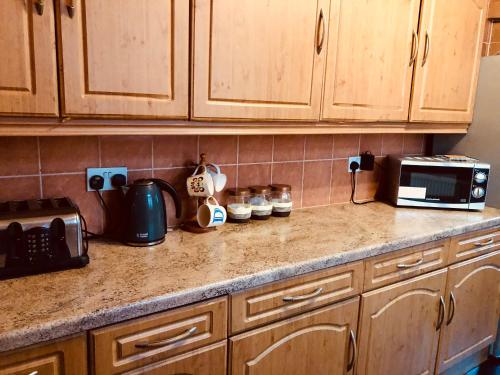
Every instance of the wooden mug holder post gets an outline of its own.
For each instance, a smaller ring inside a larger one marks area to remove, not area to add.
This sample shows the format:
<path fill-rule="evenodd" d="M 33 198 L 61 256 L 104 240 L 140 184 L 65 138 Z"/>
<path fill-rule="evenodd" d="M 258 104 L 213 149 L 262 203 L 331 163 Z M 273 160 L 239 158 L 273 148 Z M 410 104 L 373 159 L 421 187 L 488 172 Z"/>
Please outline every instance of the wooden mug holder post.
<path fill-rule="evenodd" d="M 190 197 L 190 199 L 196 199 L 196 213 L 190 218 L 181 225 L 181 229 L 189 232 L 196 233 L 204 233 L 216 231 L 216 227 L 204 228 L 199 225 L 197 219 L 197 212 L 200 205 L 204 204 L 206 197 Z M 200 156 L 199 165 L 207 170 L 206 154 L 202 153 Z"/>

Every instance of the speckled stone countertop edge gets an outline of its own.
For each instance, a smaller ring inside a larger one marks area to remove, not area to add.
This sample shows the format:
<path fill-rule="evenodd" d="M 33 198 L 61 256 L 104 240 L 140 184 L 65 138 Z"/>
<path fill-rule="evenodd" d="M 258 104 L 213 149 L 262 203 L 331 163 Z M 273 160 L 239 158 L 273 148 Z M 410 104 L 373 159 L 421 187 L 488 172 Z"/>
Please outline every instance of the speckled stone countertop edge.
<path fill-rule="evenodd" d="M 53 321 L 49 324 L 33 325 L 28 328 L 9 331 L 0 333 L 0 352 L 8 351 L 51 340 L 57 339 L 133 319 L 221 296 L 273 282 L 319 270 L 361 260 L 429 242 L 500 225 L 500 216 L 475 223 L 467 224 L 421 236 L 409 237 L 382 244 L 357 248 L 347 252 L 338 253 L 293 264 L 269 269 L 264 271 L 198 287 L 164 295 L 134 303 L 98 311 L 84 316 L 76 316 Z"/>

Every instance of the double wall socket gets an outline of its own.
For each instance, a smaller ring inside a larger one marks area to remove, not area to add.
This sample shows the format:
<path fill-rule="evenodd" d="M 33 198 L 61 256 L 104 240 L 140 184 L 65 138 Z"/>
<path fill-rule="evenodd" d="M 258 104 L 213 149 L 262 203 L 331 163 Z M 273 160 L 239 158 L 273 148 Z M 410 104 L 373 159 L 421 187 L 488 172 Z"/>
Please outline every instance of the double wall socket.
<path fill-rule="evenodd" d="M 90 187 L 89 182 L 90 178 L 97 175 L 103 177 L 104 181 L 104 185 L 101 191 L 112 190 L 117 190 L 111 184 L 111 179 L 114 175 L 119 174 L 123 174 L 127 180 L 128 174 L 127 167 L 116 167 L 112 168 L 87 168 L 86 182 L 87 184 L 87 191 L 95 191 Z"/>
<path fill-rule="evenodd" d="M 353 156 L 348 158 L 347 169 L 350 174 L 351 172 L 350 166 L 352 162 L 357 162 L 359 166 L 360 164 L 361 166 L 361 157 L 359 156 Z M 359 167 L 356 171 L 356 173 L 359 173 L 360 171 Z"/>

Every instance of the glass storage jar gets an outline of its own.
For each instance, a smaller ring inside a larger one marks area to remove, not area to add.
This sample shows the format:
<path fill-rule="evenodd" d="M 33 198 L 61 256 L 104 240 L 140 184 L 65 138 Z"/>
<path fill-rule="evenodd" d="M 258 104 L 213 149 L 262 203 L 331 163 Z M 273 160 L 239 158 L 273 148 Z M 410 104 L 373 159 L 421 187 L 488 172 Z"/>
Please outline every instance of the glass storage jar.
<path fill-rule="evenodd" d="M 289 216 L 292 210 L 292 201 L 291 186 L 286 184 L 270 184 L 271 189 L 272 201 L 273 206 L 272 213 L 273 216 L 281 217 L 285 217 Z"/>
<path fill-rule="evenodd" d="M 251 186 L 249 189 L 252 194 L 250 200 L 252 208 L 252 219 L 261 220 L 266 220 L 271 216 L 272 210 L 271 194 L 271 190 L 269 186 Z"/>
<path fill-rule="evenodd" d="M 250 203 L 250 190 L 245 188 L 233 188 L 227 190 L 229 195 L 227 199 L 227 209 L 228 221 L 238 223 L 243 223 L 248 222 L 251 216 L 252 212 L 252 207 Z"/>

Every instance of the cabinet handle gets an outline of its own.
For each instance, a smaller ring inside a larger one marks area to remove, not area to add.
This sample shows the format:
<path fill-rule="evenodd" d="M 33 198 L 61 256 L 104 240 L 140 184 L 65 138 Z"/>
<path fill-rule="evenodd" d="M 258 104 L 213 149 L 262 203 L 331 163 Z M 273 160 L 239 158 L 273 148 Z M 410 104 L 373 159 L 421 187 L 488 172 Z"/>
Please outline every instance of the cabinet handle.
<path fill-rule="evenodd" d="M 412 39 L 412 50 L 409 66 L 412 66 L 414 63 L 416 59 L 419 45 L 418 36 L 416 32 L 414 31 L 413 30 Z"/>
<path fill-rule="evenodd" d="M 493 244 L 494 240 L 495 239 L 491 238 L 488 241 L 484 242 L 477 242 L 473 244 L 477 247 L 487 246 Z"/>
<path fill-rule="evenodd" d="M 415 267 L 423 263 L 424 259 L 422 258 L 420 258 L 420 259 L 413 263 L 409 264 L 401 263 L 403 264 L 397 264 L 397 268 L 404 269 Z"/>
<path fill-rule="evenodd" d="M 35 5 L 36 10 L 39 16 L 43 15 L 45 2 L 44 0 L 37 0 L 34 5 Z M 31 375 L 30 373 L 29 375 Z"/>
<path fill-rule="evenodd" d="M 440 330 L 441 327 L 443 323 L 445 317 L 446 311 L 445 301 L 443 296 L 441 296 L 440 299 L 440 306 L 439 310 L 438 321 L 436 325 L 436 330 Z"/>
<path fill-rule="evenodd" d="M 425 64 L 426 63 L 430 48 L 430 38 L 427 32 L 426 31 L 425 40 L 425 46 L 424 53 L 422 61 L 422 68 Z"/>
<path fill-rule="evenodd" d="M 151 343 L 139 343 L 134 346 L 137 348 L 156 348 L 166 346 L 183 340 L 191 336 L 197 331 L 197 327 L 192 327 L 179 335 L 165 340 Z"/>
<path fill-rule="evenodd" d="M 323 10 L 321 9 L 319 14 L 317 32 L 316 36 L 317 40 L 316 45 L 316 50 L 317 54 L 320 54 L 322 50 L 324 39 L 325 34 L 324 19 Z"/>
<path fill-rule="evenodd" d="M 306 300 L 316 297 L 322 293 L 323 289 L 323 288 L 320 287 L 313 292 L 309 294 L 298 296 L 287 296 L 283 297 L 283 301 L 286 302 L 294 302 Z"/>
<path fill-rule="evenodd" d="M 68 2 L 66 6 L 69 17 L 72 18 L 74 17 L 75 9 L 75 7 L 74 0 L 67 0 Z"/>
<path fill-rule="evenodd" d="M 355 334 L 353 330 L 351 328 L 350 333 L 349 339 L 350 341 L 350 347 L 352 347 L 352 354 L 352 358 L 349 362 L 347 368 L 347 372 L 351 371 L 356 361 L 357 355 L 357 347 Z"/>
<path fill-rule="evenodd" d="M 448 316 L 447 323 L 445 324 L 449 325 L 452 321 L 454 317 L 455 313 L 456 304 L 456 300 L 453 292 L 450 292 L 450 308 Z"/>

